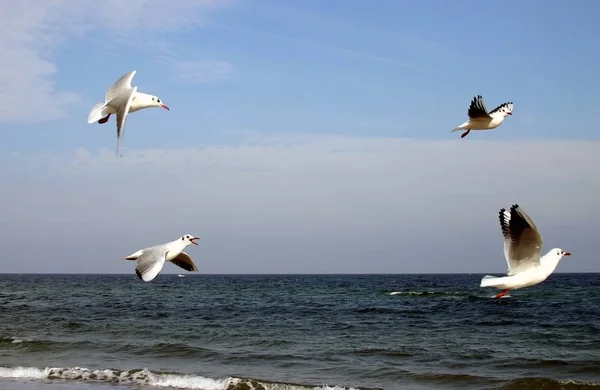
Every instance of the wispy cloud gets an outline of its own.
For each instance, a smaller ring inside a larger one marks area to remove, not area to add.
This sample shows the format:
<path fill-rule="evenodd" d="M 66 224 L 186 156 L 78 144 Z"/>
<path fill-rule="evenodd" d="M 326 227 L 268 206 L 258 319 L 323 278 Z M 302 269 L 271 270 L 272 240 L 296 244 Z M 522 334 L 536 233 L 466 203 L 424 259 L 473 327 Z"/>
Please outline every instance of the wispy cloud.
<path fill-rule="evenodd" d="M 350 56 L 358 57 L 370 60 L 418 70 L 423 70 L 422 67 L 406 63 L 399 62 L 385 56 L 372 53 L 367 51 L 348 48 L 340 46 L 325 44 L 321 42 L 290 36 L 279 33 L 275 33 L 237 26 L 212 24 L 213 27 L 245 34 L 251 34 L 257 36 L 269 38 L 296 44 L 324 50 L 331 51 Z"/>
<path fill-rule="evenodd" d="M 145 0 L 133 0 L 125 2 L 114 0 L 85 1 L 71 0 L 51 0 L 40 2 L 33 0 L 25 0 L 16 2 L 0 1 L 0 56 L 3 60 L 3 67 L 0 73 L 0 121 L 9 122 L 34 122 L 54 119 L 63 115 L 64 107 L 79 100 L 79 95 L 71 91 L 61 91 L 56 86 L 54 80 L 57 69 L 53 62 L 56 49 L 67 40 L 81 36 L 92 31 L 100 31 L 117 38 L 140 36 L 149 32 L 164 32 L 200 25 L 206 21 L 206 13 L 227 4 L 229 0 L 182 0 L 171 2 L 156 2 Z"/>
<path fill-rule="evenodd" d="M 39 272 L 49 269 L 40 250 L 66 254 L 67 246 L 77 254 L 63 256 L 61 268 L 85 272 L 130 272 L 129 266 L 115 260 L 134 249 L 186 233 L 203 236 L 200 259 L 204 272 L 480 272 L 505 272 L 501 238 L 496 218 L 498 209 L 519 202 L 541 228 L 547 247 L 561 246 L 577 254 L 577 259 L 561 265 L 561 271 L 598 270 L 594 255 L 592 229 L 600 215 L 600 180 L 594 168 L 600 164 L 600 142 L 563 141 L 486 142 L 482 141 L 417 141 L 404 139 L 293 135 L 266 136 L 249 132 L 237 144 L 178 149 L 129 150 L 123 158 L 115 158 L 113 150 L 95 151 L 80 149 L 66 155 L 5 156 L 0 175 L 14 190 L 0 193 L 5 231 L 0 241 L 8 260 L 0 271 L 26 271 L 18 258 L 28 257 Z M 37 246 L 25 245 L 23 241 L 35 235 Z M 78 253 L 86 253 L 85 262 Z"/>
<path fill-rule="evenodd" d="M 329 53 L 334 53 L 345 56 L 413 70 L 439 73 L 443 70 L 414 63 L 416 56 L 408 54 L 405 56 L 411 60 L 399 60 L 394 54 L 415 51 L 439 52 L 444 50 L 437 43 L 411 36 L 400 35 L 395 31 L 391 33 L 389 29 L 363 23 L 358 23 L 354 20 L 346 19 L 338 14 L 320 9 L 316 10 L 299 3 L 274 2 L 269 5 L 268 9 L 261 10 L 260 15 L 256 15 L 260 21 L 263 16 L 265 21 L 274 20 L 287 27 L 288 33 L 282 33 L 280 28 L 276 30 L 268 28 L 271 23 L 266 23 L 260 28 L 251 28 L 239 25 L 226 25 L 211 23 L 211 26 L 225 30 L 279 41 Z M 296 30 L 301 33 L 305 32 L 306 26 L 310 26 L 310 31 L 320 32 L 321 39 L 305 39 L 292 31 Z M 380 46 L 378 50 L 371 45 L 366 45 L 365 42 L 386 42 L 387 50 L 383 53 Z"/>

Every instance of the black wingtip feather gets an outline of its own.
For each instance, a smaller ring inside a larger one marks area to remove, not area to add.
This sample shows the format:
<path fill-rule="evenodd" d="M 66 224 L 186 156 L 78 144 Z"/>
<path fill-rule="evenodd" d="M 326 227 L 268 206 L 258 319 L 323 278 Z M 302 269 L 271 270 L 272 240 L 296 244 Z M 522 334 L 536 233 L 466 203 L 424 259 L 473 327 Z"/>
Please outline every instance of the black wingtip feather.
<path fill-rule="evenodd" d="M 508 225 L 507 223 L 505 214 L 506 210 L 505 208 L 501 208 L 499 212 L 499 220 L 502 234 L 503 234 L 504 237 L 507 233 L 508 235 Z"/>
<path fill-rule="evenodd" d="M 504 102 L 489 112 L 489 114 L 491 114 L 497 112 L 501 109 L 509 105 L 513 104 L 513 102 Z"/>
<path fill-rule="evenodd" d="M 141 273 L 136 269 L 135 271 L 137 276 L 138 276 L 140 280 L 143 280 Z"/>

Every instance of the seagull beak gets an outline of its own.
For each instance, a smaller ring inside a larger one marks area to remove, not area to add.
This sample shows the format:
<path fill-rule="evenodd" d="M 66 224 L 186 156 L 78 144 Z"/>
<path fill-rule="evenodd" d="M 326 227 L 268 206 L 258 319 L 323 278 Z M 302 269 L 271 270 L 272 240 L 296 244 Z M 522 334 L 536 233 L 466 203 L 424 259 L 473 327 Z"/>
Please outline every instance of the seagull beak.
<path fill-rule="evenodd" d="M 162 104 L 161 103 L 161 107 L 167 110 L 170 110 L 166 105 Z"/>
<path fill-rule="evenodd" d="M 565 251 L 564 256 L 569 256 L 572 254 L 570 252 L 566 252 Z"/>
<path fill-rule="evenodd" d="M 195 238 L 191 238 L 190 241 L 192 244 L 197 245 L 199 245 L 194 241 L 200 239 L 197 237 L 193 237 Z"/>
<path fill-rule="evenodd" d="M 507 115 L 512 115 L 512 112 L 507 112 Z"/>

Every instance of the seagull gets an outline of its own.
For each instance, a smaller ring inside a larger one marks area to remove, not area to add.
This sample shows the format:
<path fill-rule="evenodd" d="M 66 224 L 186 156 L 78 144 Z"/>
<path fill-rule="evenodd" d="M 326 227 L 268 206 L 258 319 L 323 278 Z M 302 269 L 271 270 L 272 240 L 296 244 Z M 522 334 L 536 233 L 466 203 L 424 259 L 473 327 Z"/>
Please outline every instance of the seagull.
<path fill-rule="evenodd" d="M 503 103 L 488 113 L 485 104 L 481 95 L 473 98 L 468 111 L 469 120 L 465 122 L 451 131 L 454 132 L 467 129 L 467 131 L 461 135 L 461 139 L 468 135 L 471 130 L 490 130 L 499 126 L 508 115 L 512 115 L 513 107 L 513 102 L 507 102 Z"/>
<path fill-rule="evenodd" d="M 504 252 L 508 267 L 507 276 L 497 277 L 487 275 L 482 278 L 480 287 L 493 287 L 504 290 L 494 298 L 500 298 L 507 294 L 511 289 L 518 289 L 538 284 L 546 280 L 555 269 L 562 258 L 572 254 L 560 248 L 553 248 L 540 258 L 543 241 L 542 237 L 532 220 L 516 203 L 511 207 L 509 212 L 503 207 L 499 213 L 500 226 L 504 239 Z"/>
<path fill-rule="evenodd" d="M 105 99 L 105 103 L 97 103 L 91 110 L 88 116 L 88 123 L 90 124 L 97 121 L 100 125 L 106 123 L 112 114 L 117 114 L 117 143 L 116 154 L 118 155 L 120 141 L 124 131 L 124 126 L 128 113 L 135 112 L 145 108 L 154 107 L 161 107 L 167 110 L 171 110 L 158 97 L 140 92 L 136 92 L 138 87 L 132 87 L 131 82 L 136 73 L 135 70 L 124 75 L 111 86 L 106 93 Z"/>
<path fill-rule="evenodd" d="M 158 245 L 140 250 L 122 259 L 125 260 L 136 260 L 136 265 L 135 270 L 138 277 L 145 282 L 149 282 L 156 277 L 163 267 L 165 261 L 169 261 L 178 266 L 188 271 L 199 271 L 189 255 L 183 251 L 188 245 L 199 245 L 194 241 L 200 238 L 187 234 L 175 240 L 165 244 Z"/>

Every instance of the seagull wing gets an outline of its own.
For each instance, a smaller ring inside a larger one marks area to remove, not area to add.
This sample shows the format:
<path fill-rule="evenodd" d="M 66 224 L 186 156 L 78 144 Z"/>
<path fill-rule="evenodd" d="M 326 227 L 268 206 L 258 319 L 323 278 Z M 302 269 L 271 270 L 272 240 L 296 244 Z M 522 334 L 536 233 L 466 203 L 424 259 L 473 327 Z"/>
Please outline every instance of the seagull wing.
<path fill-rule="evenodd" d="M 189 255 L 183 251 L 178 255 L 178 256 L 171 260 L 172 263 L 187 271 L 198 271 L 197 267 L 196 266 Z"/>
<path fill-rule="evenodd" d="M 132 89 L 131 84 L 132 80 L 136 73 L 135 70 L 124 75 L 111 86 L 107 91 L 105 99 L 105 103 L 109 102 L 123 93 Z"/>
<path fill-rule="evenodd" d="M 167 251 L 165 246 L 159 246 L 147 249 L 140 255 L 136 261 L 135 273 L 142 281 L 148 282 L 154 279 L 162 269 L 164 265 L 168 251 Z"/>
<path fill-rule="evenodd" d="M 506 108 L 506 111 L 511 112 L 513 111 L 513 102 L 507 102 L 503 103 L 489 112 L 490 115 L 495 113 L 499 111 L 504 108 Z"/>
<path fill-rule="evenodd" d="M 470 105 L 468 110 L 468 114 L 469 118 L 473 119 L 482 118 L 491 118 L 486 109 L 484 101 L 481 95 L 477 95 L 479 96 L 474 97 Z"/>
<path fill-rule="evenodd" d="M 508 266 L 508 270 L 507 275 L 513 275 L 522 272 L 540 264 L 540 254 L 543 243 L 543 239 L 536 226 L 530 218 L 519 206 L 515 204 L 510 209 L 510 213 L 503 208 L 499 213 L 499 217 L 501 229 L 504 239 L 504 251 Z"/>
<path fill-rule="evenodd" d="M 120 144 L 121 139 L 124 134 L 124 128 L 126 121 L 127 116 L 133 100 L 134 100 L 137 89 L 137 87 L 130 90 L 130 94 L 127 99 L 126 104 L 117 111 L 117 143 L 116 154 L 118 155 Z"/>

